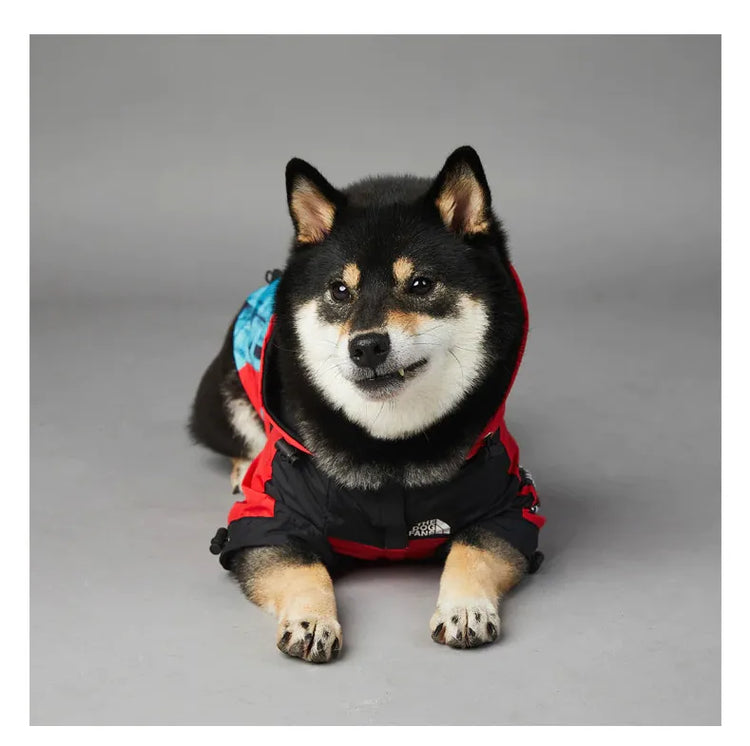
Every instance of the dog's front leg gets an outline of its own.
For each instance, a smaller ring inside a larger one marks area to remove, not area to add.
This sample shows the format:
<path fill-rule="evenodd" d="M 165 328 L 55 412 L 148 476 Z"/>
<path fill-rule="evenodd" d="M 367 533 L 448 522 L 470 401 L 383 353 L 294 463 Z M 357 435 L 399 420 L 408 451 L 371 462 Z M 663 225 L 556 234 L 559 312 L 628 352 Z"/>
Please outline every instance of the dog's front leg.
<path fill-rule="evenodd" d="M 277 646 L 284 653 L 314 663 L 324 663 L 338 657 L 342 644 L 342 633 L 337 617 L 336 604 L 331 577 L 322 563 L 313 555 L 303 549 L 291 546 L 249 548 L 238 551 L 232 562 L 232 569 L 247 597 L 259 606 L 278 617 Z"/>
<path fill-rule="evenodd" d="M 500 619 L 498 608 L 501 597 L 517 584 L 527 570 L 527 561 L 521 553 L 505 541 L 481 529 L 470 529 L 460 534 L 453 540 L 441 578 L 437 608 L 430 621 L 431 636 L 436 642 L 456 648 L 471 648 L 494 641 L 500 632 Z"/>

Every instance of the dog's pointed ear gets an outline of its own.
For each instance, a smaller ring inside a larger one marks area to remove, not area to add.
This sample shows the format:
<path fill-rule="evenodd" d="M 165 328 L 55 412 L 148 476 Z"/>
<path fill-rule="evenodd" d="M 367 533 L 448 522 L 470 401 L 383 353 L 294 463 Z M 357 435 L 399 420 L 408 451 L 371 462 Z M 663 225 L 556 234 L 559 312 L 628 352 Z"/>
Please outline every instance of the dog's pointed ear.
<path fill-rule="evenodd" d="M 492 224 L 490 191 L 479 156 L 471 146 L 464 146 L 454 151 L 448 158 L 432 185 L 428 193 L 428 200 L 436 207 L 445 226 L 451 231 L 460 235 L 487 233 Z"/>
<path fill-rule="evenodd" d="M 286 166 L 286 186 L 289 211 L 294 225 L 297 242 L 301 244 L 311 244 L 320 242 L 331 232 L 337 211 L 345 204 L 345 197 L 328 182 L 315 168 L 305 161 L 298 158 L 292 158 Z"/>

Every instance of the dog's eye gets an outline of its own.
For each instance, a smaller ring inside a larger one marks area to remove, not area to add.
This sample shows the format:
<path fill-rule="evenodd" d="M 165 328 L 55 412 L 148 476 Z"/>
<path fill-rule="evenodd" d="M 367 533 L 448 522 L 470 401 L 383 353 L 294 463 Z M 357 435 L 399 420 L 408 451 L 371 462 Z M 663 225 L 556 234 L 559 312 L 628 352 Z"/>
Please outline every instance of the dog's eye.
<path fill-rule="evenodd" d="M 407 292 L 417 295 L 425 295 L 430 292 L 434 284 L 433 281 L 425 277 L 417 277 L 410 282 L 407 288 Z"/>
<path fill-rule="evenodd" d="M 336 302 L 348 302 L 351 298 L 351 294 L 347 286 L 342 281 L 336 281 L 331 284 L 329 288 L 331 296 Z"/>

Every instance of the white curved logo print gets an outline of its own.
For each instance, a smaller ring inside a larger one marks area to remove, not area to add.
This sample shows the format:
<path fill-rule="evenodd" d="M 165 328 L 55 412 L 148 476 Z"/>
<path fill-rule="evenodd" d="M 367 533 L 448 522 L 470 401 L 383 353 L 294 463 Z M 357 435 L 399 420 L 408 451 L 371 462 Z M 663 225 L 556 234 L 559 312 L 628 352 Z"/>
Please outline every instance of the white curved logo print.
<path fill-rule="evenodd" d="M 450 535 L 450 525 L 439 519 L 431 519 L 414 525 L 410 530 L 408 535 L 411 537 L 426 537 L 444 535 Z"/>

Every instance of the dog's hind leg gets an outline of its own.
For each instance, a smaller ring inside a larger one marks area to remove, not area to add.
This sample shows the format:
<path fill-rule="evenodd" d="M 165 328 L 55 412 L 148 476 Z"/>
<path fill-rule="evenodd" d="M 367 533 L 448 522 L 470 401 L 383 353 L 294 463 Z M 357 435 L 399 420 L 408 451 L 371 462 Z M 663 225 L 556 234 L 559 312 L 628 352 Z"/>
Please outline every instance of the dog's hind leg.
<path fill-rule="evenodd" d="M 248 399 L 235 373 L 231 371 L 226 377 L 222 391 L 223 397 L 223 405 L 226 412 L 229 424 L 234 433 L 242 440 L 245 446 L 243 454 L 232 458 L 232 466 L 230 478 L 233 493 L 239 493 L 241 483 L 250 464 L 263 448 L 266 442 L 266 437 L 263 424 L 257 412 Z"/>
<path fill-rule="evenodd" d="M 230 475 L 230 481 L 233 495 L 241 492 L 241 484 L 247 471 L 251 462 L 250 460 L 241 458 L 233 458 L 231 462 L 232 464 Z"/>
<path fill-rule="evenodd" d="M 252 460 L 259 454 L 266 442 L 266 436 L 262 423 L 255 410 L 244 395 L 233 399 L 225 399 L 225 406 L 229 416 L 229 420 L 234 430 L 244 441 L 246 448 L 244 456 L 233 458 L 230 478 L 233 493 L 239 493 L 242 481 Z"/>
<path fill-rule="evenodd" d="M 246 596 L 259 606 L 278 617 L 277 646 L 285 654 L 314 663 L 325 663 L 339 656 L 342 644 L 342 632 L 338 620 L 332 581 L 328 571 L 315 555 L 301 548 L 288 546 L 270 546 L 239 550 L 232 560 L 232 571 Z"/>
<path fill-rule="evenodd" d="M 221 351 L 208 367 L 202 377 L 192 404 L 188 428 L 194 441 L 232 459 L 231 484 L 233 491 L 237 492 L 249 464 L 262 449 L 266 439 L 262 422 L 250 402 L 237 373 L 232 352 L 232 325 L 226 335 Z"/>
<path fill-rule="evenodd" d="M 524 556 L 507 542 L 485 531 L 474 529 L 457 536 L 450 549 L 441 578 L 437 608 L 430 621 L 430 631 L 434 641 L 456 648 L 469 648 L 492 642 L 497 639 L 501 626 L 498 606 L 504 594 L 519 582 L 527 570 L 527 562 Z"/>

